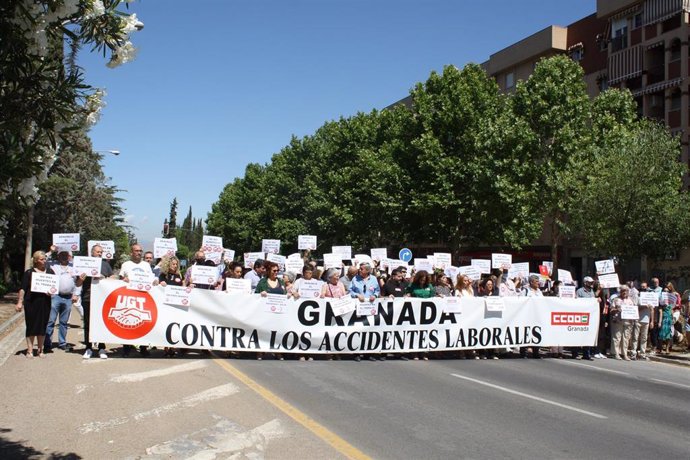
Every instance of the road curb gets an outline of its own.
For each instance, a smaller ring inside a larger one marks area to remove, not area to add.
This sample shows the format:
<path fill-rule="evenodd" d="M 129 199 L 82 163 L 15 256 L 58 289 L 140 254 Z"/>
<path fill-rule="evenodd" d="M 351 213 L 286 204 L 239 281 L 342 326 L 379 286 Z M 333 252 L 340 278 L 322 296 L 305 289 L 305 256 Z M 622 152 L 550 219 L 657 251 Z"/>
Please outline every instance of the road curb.
<path fill-rule="evenodd" d="M 659 362 L 684 367 L 690 367 L 690 360 L 683 358 L 664 357 L 654 356 L 648 356 L 650 361 Z"/>
<path fill-rule="evenodd" d="M 0 327 L 0 340 L 11 333 L 14 329 L 21 321 L 23 317 L 23 312 L 18 312 L 4 323 Z"/>

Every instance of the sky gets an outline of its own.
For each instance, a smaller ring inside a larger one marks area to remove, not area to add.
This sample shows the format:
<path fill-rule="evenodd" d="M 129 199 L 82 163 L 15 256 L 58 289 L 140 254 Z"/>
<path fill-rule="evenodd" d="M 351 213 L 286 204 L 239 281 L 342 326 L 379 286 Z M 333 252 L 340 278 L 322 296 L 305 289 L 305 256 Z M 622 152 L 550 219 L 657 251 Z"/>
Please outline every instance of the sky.
<path fill-rule="evenodd" d="M 294 137 L 309 136 L 327 121 L 386 107 L 408 95 L 411 88 L 445 66 L 484 62 L 494 53 L 550 25 L 566 26 L 596 11 L 596 0 L 502 0 L 484 1 L 454 0 L 137 0 L 128 7 L 146 26 L 131 37 L 139 52 L 135 60 L 111 70 L 101 54 L 84 49 L 79 58 L 89 85 L 107 90 L 102 117 L 90 133 L 95 150 L 120 150 L 120 156 L 104 154 L 104 172 L 121 191 L 127 220 L 146 250 L 160 234 L 174 197 L 178 200 L 178 225 L 191 207 L 195 218 L 205 218 L 226 184 L 243 175 L 248 163 L 266 163 Z"/>

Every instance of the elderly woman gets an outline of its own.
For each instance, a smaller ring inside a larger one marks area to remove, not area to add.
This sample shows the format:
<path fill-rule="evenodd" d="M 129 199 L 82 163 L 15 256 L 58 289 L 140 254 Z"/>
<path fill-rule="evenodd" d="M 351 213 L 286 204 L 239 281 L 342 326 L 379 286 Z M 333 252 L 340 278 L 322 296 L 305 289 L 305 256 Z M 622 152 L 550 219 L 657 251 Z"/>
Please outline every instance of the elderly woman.
<path fill-rule="evenodd" d="M 627 353 L 628 345 L 632 330 L 633 323 L 629 320 L 622 320 L 622 312 L 623 306 L 629 306 L 637 308 L 632 300 L 629 296 L 630 288 L 626 285 L 619 286 L 619 295 L 613 301 L 609 312 L 610 316 L 611 338 L 611 352 L 614 358 L 619 360 L 622 359 L 628 361 L 630 360 Z"/>
<path fill-rule="evenodd" d="M 340 270 L 333 268 L 328 269 L 326 274 L 327 282 L 322 285 L 320 298 L 339 298 L 344 296 L 348 293 L 343 284 L 340 280 Z"/>
<path fill-rule="evenodd" d="M 22 279 L 21 288 L 18 295 L 18 300 L 15 308 L 17 312 L 24 310 L 26 329 L 25 335 L 27 348 L 26 355 L 27 358 L 33 358 L 33 351 L 34 341 L 36 338 L 38 349 L 38 356 L 42 358 L 45 357 L 43 350 L 46 331 L 51 309 L 51 295 L 31 291 L 32 278 L 35 274 L 54 274 L 50 267 L 46 267 L 46 254 L 42 251 L 36 251 L 33 255 L 33 267 L 25 272 Z"/>

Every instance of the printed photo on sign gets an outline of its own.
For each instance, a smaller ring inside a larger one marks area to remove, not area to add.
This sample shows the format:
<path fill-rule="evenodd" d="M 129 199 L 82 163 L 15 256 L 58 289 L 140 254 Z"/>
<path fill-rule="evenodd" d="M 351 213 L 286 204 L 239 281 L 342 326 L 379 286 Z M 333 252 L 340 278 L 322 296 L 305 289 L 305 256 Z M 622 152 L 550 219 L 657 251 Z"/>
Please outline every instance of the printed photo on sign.
<path fill-rule="evenodd" d="M 607 260 L 595 261 L 595 265 L 597 274 L 600 275 L 606 274 L 615 273 L 615 265 L 613 259 L 609 259 Z"/>
<path fill-rule="evenodd" d="M 225 278 L 226 292 L 235 294 L 237 293 L 246 294 L 252 294 L 251 284 L 251 280 L 240 278 L 242 279 Z"/>
<path fill-rule="evenodd" d="M 298 250 L 316 250 L 317 246 L 317 236 L 313 235 L 298 235 Z"/>
<path fill-rule="evenodd" d="M 280 252 L 281 240 L 273 239 L 262 239 L 262 252 L 267 253 L 279 254 Z"/>
<path fill-rule="evenodd" d="M 53 236 L 53 245 L 57 246 L 59 252 L 66 251 L 70 251 L 75 252 L 80 250 L 80 233 L 54 233 Z"/>
<path fill-rule="evenodd" d="M 88 254 L 91 255 L 92 248 L 97 245 L 101 246 L 102 252 L 101 259 L 111 260 L 114 258 L 115 252 L 115 246 L 114 241 L 107 240 L 103 241 L 93 240 L 89 240 L 87 244 L 88 248 Z"/>
<path fill-rule="evenodd" d="M 490 274 L 491 272 L 491 260 L 485 259 L 471 259 L 471 266 L 477 267 L 479 270 L 481 275 L 482 274 Z"/>
<path fill-rule="evenodd" d="M 281 314 L 287 312 L 288 301 L 287 296 L 279 294 L 267 294 L 267 296 L 263 297 L 265 310 L 266 312 L 271 313 Z"/>
<path fill-rule="evenodd" d="M 31 276 L 31 284 L 30 288 L 31 292 L 49 294 L 53 295 L 59 293 L 59 278 L 57 275 L 37 272 L 33 272 Z"/>
<path fill-rule="evenodd" d="M 164 289 L 164 303 L 171 305 L 177 305 L 186 307 L 190 305 L 190 299 L 192 288 L 188 287 L 177 286 L 167 285 Z"/>
<path fill-rule="evenodd" d="M 512 265 L 512 254 L 507 254 L 495 253 L 491 255 L 492 259 L 491 260 L 492 268 L 507 269 Z"/>
<path fill-rule="evenodd" d="M 174 256 L 177 251 L 177 245 L 176 238 L 154 238 L 154 258 L 162 258 L 166 256 Z"/>
<path fill-rule="evenodd" d="M 73 267 L 75 272 L 80 275 L 83 273 L 90 277 L 96 277 L 100 276 L 101 265 L 103 259 L 95 257 L 75 256 L 73 259 Z"/>

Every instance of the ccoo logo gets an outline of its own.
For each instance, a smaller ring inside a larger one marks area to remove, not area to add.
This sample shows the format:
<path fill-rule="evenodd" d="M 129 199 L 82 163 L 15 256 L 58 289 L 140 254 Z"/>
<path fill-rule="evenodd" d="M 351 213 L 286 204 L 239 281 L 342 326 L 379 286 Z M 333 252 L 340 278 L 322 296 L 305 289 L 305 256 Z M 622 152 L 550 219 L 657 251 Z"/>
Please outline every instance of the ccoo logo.
<path fill-rule="evenodd" d="M 107 328 L 113 335 L 126 340 L 134 340 L 142 337 L 149 333 L 155 325 L 157 320 L 157 305 L 149 293 L 127 289 L 127 287 L 120 287 L 109 294 L 104 303 L 102 311 L 103 321 Z"/>
<path fill-rule="evenodd" d="M 574 312 L 551 312 L 551 325 L 559 326 L 588 326 L 590 322 L 590 316 L 588 313 Z"/>

